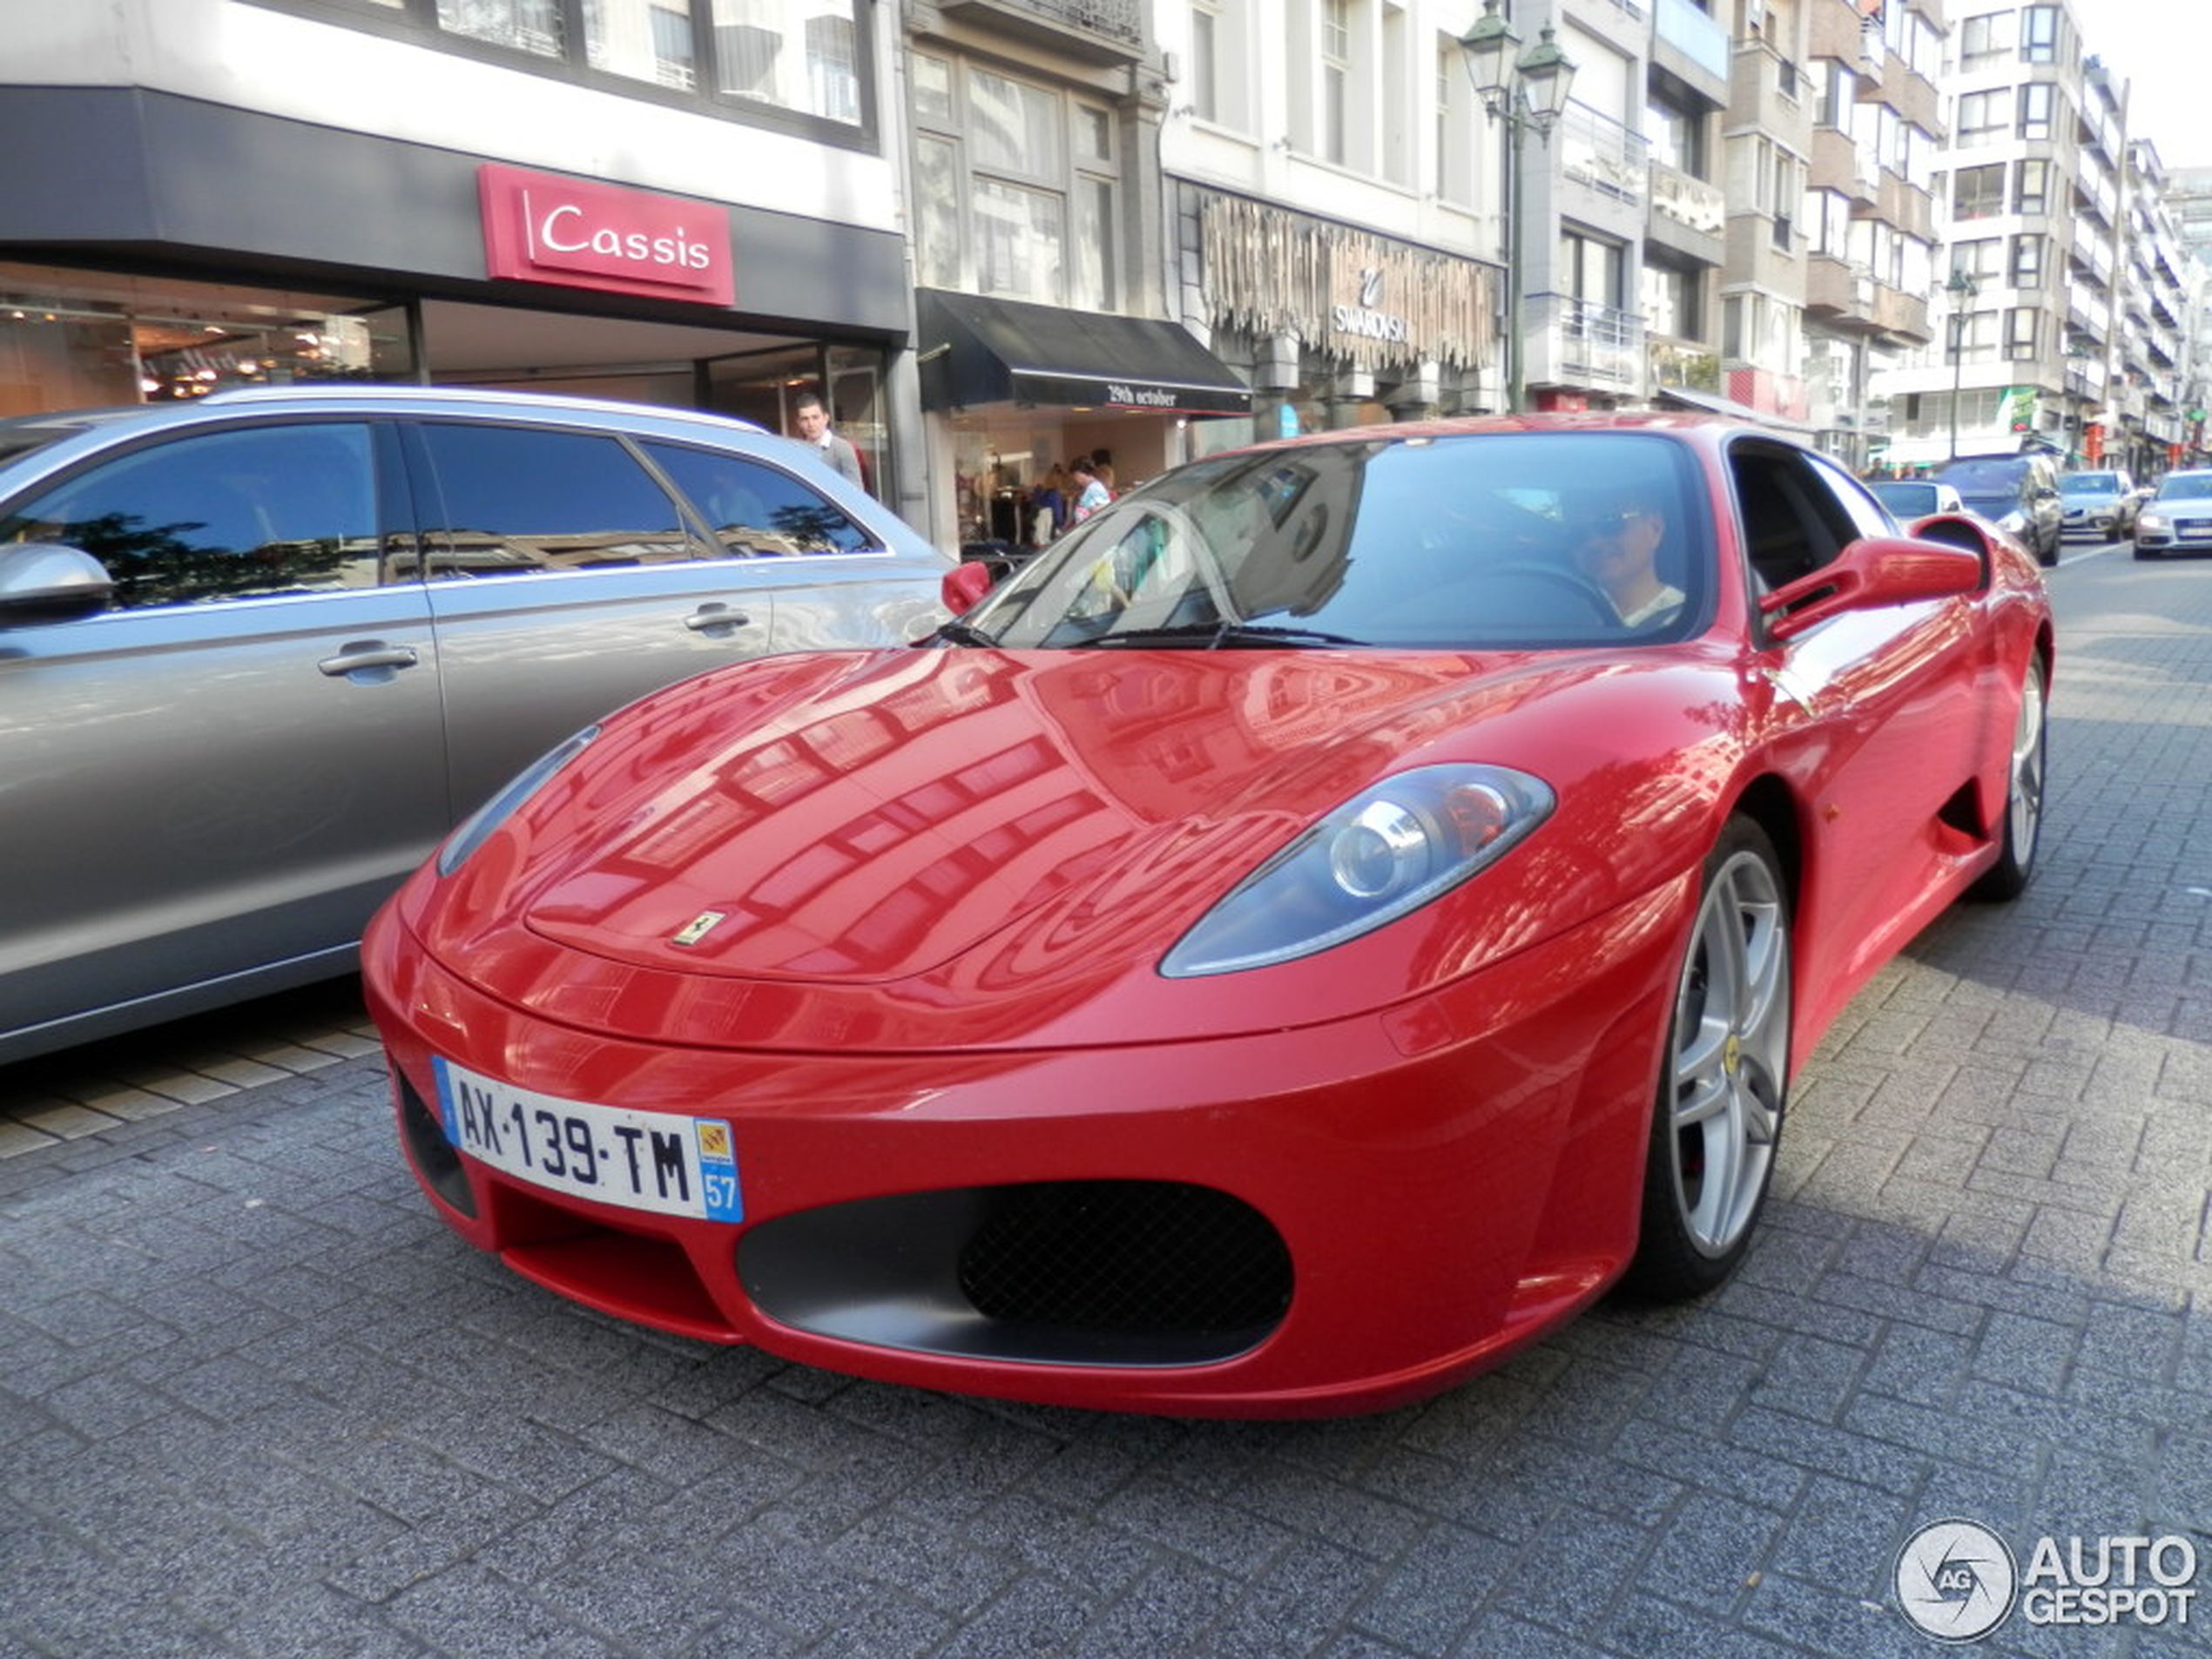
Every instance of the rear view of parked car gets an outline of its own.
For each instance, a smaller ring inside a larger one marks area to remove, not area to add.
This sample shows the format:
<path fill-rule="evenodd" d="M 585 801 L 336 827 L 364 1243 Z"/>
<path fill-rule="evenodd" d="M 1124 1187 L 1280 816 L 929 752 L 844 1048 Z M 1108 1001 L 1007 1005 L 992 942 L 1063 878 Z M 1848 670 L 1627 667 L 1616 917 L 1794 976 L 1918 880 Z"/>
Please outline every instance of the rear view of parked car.
<path fill-rule="evenodd" d="M 2116 469 L 2091 469 L 2064 474 L 2059 481 L 2062 507 L 2062 535 L 2101 543 L 2126 538 L 2133 534 L 2140 496 L 2128 473 Z"/>
<path fill-rule="evenodd" d="M 1954 486 L 1912 478 L 1909 480 L 1878 480 L 1868 482 L 1868 489 L 1902 524 L 1941 513 L 1956 513 L 1965 510 L 1962 500 Z"/>
<path fill-rule="evenodd" d="M 1959 459 L 1950 463 L 1935 475 L 1938 482 L 1955 486 L 1967 509 L 1990 520 L 2027 546 L 2042 566 L 2057 564 L 2063 538 L 2062 509 L 2056 468 L 2048 457 L 2037 453 Z"/>
<path fill-rule="evenodd" d="M 2150 558 L 2175 553 L 2212 551 L 2212 469 L 2190 469 L 2169 473 L 2161 482 L 2155 495 L 2142 504 L 2136 522 L 2134 550 L 2137 558 Z"/>
<path fill-rule="evenodd" d="M 0 891 L 0 1062 L 348 970 L 370 911 L 460 819 L 578 725 L 696 671 L 768 653 L 820 645 L 898 644 L 936 622 L 944 560 L 912 530 L 791 440 L 722 417 L 581 400 L 374 387 L 219 394 L 195 403 L 0 420 L 0 837 L 9 864 Z"/>

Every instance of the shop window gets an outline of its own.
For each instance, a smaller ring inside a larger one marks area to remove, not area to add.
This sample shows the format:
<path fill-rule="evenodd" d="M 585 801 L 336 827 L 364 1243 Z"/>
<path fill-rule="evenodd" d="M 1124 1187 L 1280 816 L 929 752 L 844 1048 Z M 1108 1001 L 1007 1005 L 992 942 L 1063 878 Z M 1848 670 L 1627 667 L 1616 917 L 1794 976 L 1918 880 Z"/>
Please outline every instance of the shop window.
<path fill-rule="evenodd" d="M 871 546 L 871 537 L 840 509 L 799 480 L 769 465 L 743 457 L 661 443 L 646 443 L 646 452 L 696 506 L 725 551 L 743 556 L 853 552 Z"/>
<path fill-rule="evenodd" d="M 371 587 L 380 583 L 379 518 L 371 433 L 359 423 L 307 423 L 185 437 L 138 450 L 83 474 L 0 519 L 0 541 L 57 542 L 79 548 L 102 561 L 115 584 L 111 604 L 128 609 Z"/>
<path fill-rule="evenodd" d="M 689 559 L 707 553 L 687 533 L 676 503 L 618 440 L 599 435 L 430 421 L 419 429 L 436 485 L 436 503 L 426 509 L 426 574 L 432 577 L 470 577 L 631 566 Z"/>

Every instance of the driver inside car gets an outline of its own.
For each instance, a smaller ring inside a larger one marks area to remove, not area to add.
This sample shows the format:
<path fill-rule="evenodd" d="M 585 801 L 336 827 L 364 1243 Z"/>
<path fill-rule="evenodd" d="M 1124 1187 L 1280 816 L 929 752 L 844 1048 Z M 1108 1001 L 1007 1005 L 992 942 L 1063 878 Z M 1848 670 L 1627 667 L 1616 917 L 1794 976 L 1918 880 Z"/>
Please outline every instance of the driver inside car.
<path fill-rule="evenodd" d="M 1603 590 L 1624 627 L 1639 628 L 1670 620 L 1685 603 L 1685 593 L 1659 577 L 1656 556 L 1668 529 L 1664 516 L 1654 502 L 1640 495 L 1616 496 L 1586 509 L 1572 520 L 1576 566 Z"/>

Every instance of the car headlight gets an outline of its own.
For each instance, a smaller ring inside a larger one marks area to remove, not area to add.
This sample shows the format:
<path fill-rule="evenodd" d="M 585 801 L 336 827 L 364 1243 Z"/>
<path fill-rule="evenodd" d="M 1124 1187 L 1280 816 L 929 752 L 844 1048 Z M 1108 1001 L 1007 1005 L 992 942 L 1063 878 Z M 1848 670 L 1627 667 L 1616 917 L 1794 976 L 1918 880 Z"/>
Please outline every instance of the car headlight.
<path fill-rule="evenodd" d="M 595 725 L 580 731 L 533 763 L 458 826 L 441 848 L 435 862 L 441 876 L 450 876 L 491 834 L 540 788 L 599 735 L 601 728 Z"/>
<path fill-rule="evenodd" d="M 2165 514 L 2146 510 L 2139 514 L 2137 521 L 2137 529 L 2162 533 L 2168 529 L 2168 523 Z"/>
<path fill-rule="evenodd" d="M 1299 835 L 1214 906 L 1166 954 L 1159 970 L 1167 977 L 1197 977 L 1278 964 L 1329 949 L 1405 915 L 1470 878 L 1507 852 L 1548 816 L 1556 802 L 1553 790 L 1534 777 L 1501 766 L 1445 763 L 1406 772 L 1363 790 Z"/>

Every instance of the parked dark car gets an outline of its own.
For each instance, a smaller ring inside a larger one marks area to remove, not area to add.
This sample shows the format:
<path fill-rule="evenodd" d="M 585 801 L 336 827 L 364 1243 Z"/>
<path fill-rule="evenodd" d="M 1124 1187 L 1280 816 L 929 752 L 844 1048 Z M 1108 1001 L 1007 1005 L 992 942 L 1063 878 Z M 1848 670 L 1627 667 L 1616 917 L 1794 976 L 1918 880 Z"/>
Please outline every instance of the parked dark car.
<path fill-rule="evenodd" d="M 2134 551 L 2137 558 L 2148 558 L 2173 553 L 2212 551 L 2212 469 L 2188 469 L 2168 473 L 2161 481 L 2155 496 L 2141 505 L 2135 524 Z"/>
<path fill-rule="evenodd" d="M 2063 514 L 2057 468 L 2050 457 L 2038 453 L 1957 459 L 1935 474 L 1936 482 L 1954 485 L 1967 509 L 1992 521 L 2027 545 L 2040 564 L 2050 567 L 2059 562 L 2063 532 Z"/>
<path fill-rule="evenodd" d="M 2133 534 L 2138 507 L 2142 497 L 2128 472 L 2118 469 L 2085 469 L 2067 473 L 2060 480 L 2062 509 L 2062 535 L 2070 537 L 2085 537 L 2099 543 L 2126 539 Z"/>
<path fill-rule="evenodd" d="M 950 561 L 794 441 L 718 416 L 583 400 L 372 387 L 221 393 L 194 402 L 0 420 L 0 1062 L 349 970 L 368 914 L 463 816 L 577 725 L 699 670 L 800 647 L 899 644 L 942 618 L 939 585 Z"/>
<path fill-rule="evenodd" d="M 1869 481 L 1867 488 L 1902 524 L 1940 513 L 1956 513 L 1966 509 L 1955 487 L 1919 479 Z"/>

